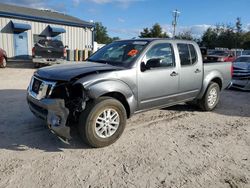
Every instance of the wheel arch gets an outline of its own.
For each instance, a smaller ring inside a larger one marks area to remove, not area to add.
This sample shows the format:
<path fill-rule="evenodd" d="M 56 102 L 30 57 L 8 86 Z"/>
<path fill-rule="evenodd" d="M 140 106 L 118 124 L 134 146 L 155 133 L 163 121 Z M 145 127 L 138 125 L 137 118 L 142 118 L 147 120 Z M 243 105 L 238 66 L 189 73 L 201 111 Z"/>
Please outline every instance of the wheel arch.
<path fill-rule="evenodd" d="M 217 78 L 212 79 L 209 84 L 212 82 L 217 83 L 219 86 L 221 91 L 222 89 L 222 81 L 219 77 L 215 77 Z"/>
<path fill-rule="evenodd" d="M 97 82 L 99 83 L 94 83 L 88 86 L 86 86 L 84 87 L 86 91 L 89 98 L 94 100 L 100 97 L 106 96 L 114 98 L 121 102 L 126 110 L 127 116 L 129 119 L 134 112 L 137 106 L 137 101 L 135 96 L 129 86 L 123 82 L 118 80 L 106 80 L 108 81 Z"/>
<path fill-rule="evenodd" d="M 221 91 L 223 87 L 223 77 L 221 73 L 217 71 L 214 71 L 210 73 L 204 78 L 203 83 L 203 85 L 200 93 L 198 97 L 198 99 L 201 99 L 206 92 L 206 91 L 208 87 L 211 82 L 214 82 L 218 84 L 220 88 Z"/>
<path fill-rule="evenodd" d="M 127 118 L 130 118 L 130 112 L 131 114 L 130 109 L 130 108 L 128 103 L 124 95 L 118 92 L 111 92 L 107 93 L 99 97 L 106 97 L 104 96 L 109 97 L 111 97 L 119 101 L 120 102 L 121 102 L 125 109 L 126 110 Z"/>

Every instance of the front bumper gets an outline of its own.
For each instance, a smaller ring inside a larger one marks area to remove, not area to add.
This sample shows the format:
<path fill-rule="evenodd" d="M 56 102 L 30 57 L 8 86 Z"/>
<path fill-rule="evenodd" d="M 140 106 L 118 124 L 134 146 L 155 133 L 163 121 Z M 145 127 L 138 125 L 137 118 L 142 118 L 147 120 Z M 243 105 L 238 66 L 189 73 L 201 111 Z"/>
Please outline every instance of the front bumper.
<path fill-rule="evenodd" d="M 240 80 L 233 79 L 231 82 L 231 87 L 234 88 L 247 91 L 250 91 L 250 79 L 246 79 Z"/>
<path fill-rule="evenodd" d="M 35 99 L 28 91 L 27 97 L 27 101 L 30 109 L 33 113 L 36 116 L 46 121 L 48 126 L 51 131 L 64 140 L 67 139 L 71 139 L 70 132 L 70 127 L 66 126 L 69 113 L 69 110 L 65 107 L 65 103 L 63 99 L 43 99 L 39 100 Z"/>

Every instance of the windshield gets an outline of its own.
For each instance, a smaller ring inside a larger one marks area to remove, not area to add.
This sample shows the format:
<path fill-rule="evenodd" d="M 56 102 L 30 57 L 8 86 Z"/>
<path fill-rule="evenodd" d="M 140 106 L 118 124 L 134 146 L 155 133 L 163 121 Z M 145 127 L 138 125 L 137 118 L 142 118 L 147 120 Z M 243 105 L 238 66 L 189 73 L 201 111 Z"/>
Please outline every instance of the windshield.
<path fill-rule="evenodd" d="M 137 40 L 139 41 L 117 41 L 105 46 L 99 50 L 88 59 L 88 61 L 100 63 L 104 63 L 109 64 L 116 66 L 129 67 L 138 57 L 143 50 L 147 45 L 149 41 L 141 41 Z"/>
<path fill-rule="evenodd" d="M 222 56 L 228 56 L 229 54 L 229 53 L 225 51 L 221 51 L 215 50 L 216 51 L 212 51 L 209 55 L 213 55 Z"/>
<path fill-rule="evenodd" d="M 235 62 L 245 62 L 250 63 L 250 57 L 240 57 L 236 59 Z"/>

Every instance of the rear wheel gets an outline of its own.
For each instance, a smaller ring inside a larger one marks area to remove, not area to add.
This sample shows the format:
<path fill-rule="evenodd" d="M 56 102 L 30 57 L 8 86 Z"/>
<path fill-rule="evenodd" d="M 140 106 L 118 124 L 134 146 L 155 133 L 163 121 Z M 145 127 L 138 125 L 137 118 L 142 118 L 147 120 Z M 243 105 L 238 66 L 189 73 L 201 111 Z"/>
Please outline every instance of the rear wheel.
<path fill-rule="evenodd" d="M 206 111 L 210 111 L 214 109 L 217 105 L 219 101 L 220 95 L 220 88 L 218 84 L 214 82 L 211 82 L 208 87 L 206 92 L 203 97 L 199 102 L 199 105 L 202 110 Z"/>
<path fill-rule="evenodd" d="M 7 62 L 5 58 L 3 58 L 1 66 L 1 68 L 5 68 L 7 66 Z"/>
<path fill-rule="evenodd" d="M 124 107 L 118 100 L 108 97 L 102 97 L 94 101 L 90 102 L 86 107 L 86 109 L 80 114 L 79 123 L 79 131 L 80 135 L 85 142 L 89 145 L 93 147 L 102 147 L 107 146 L 113 143 L 120 137 L 124 130 L 126 123 L 126 111 Z"/>

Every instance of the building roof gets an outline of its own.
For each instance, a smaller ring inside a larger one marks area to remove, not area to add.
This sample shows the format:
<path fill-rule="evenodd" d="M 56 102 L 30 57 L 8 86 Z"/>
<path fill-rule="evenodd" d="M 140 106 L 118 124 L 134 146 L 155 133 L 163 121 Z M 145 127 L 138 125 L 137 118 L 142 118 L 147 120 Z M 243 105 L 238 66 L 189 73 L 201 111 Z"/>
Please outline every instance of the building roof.
<path fill-rule="evenodd" d="M 72 16 L 57 12 L 48 10 L 42 10 L 17 6 L 13 5 L 6 4 L 0 3 L 0 17 L 4 17 L 20 19 L 27 20 L 42 22 L 47 23 L 66 25 L 80 27 L 94 27 L 94 24 L 89 22 L 84 21 L 78 18 Z"/>

